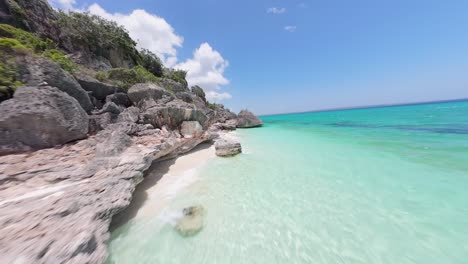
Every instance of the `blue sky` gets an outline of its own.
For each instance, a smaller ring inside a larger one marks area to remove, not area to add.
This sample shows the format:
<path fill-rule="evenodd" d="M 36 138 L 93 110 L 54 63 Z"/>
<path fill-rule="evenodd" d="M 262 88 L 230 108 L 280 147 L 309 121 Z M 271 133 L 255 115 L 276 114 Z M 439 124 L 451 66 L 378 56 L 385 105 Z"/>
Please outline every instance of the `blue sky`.
<path fill-rule="evenodd" d="M 259 114 L 291 112 L 353 106 L 464 98 L 468 98 L 468 1 L 397 0 L 387 1 L 367 0 L 261 1 L 243 0 L 230 1 L 210 0 L 185 1 L 179 0 L 138 0 L 126 1 L 104 0 L 51 0 L 56 7 L 64 7 L 64 2 L 76 9 L 84 10 L 96 3 L 111 18 L 119 20 L 138 8 L 165 21 L 169 27 L 170 34 L 163 30 L 145 42 L 163 55 L 171 66 L 186 67 L 193 70 L 191 81 L 206 84 L 214 98 L 226 98 L 221 102 L 236 111 L 247 107 Z M 169 45 L 175 53 L 150 42 L 160 36 L 170 36 L 174 41 L 160 45 Z M 129 20 L 143 20 L 141 14 L 124 18 L 136 32 L 142 23 Z M 147 28 L 155 29 L 160 24 L 156 21 Z"/>

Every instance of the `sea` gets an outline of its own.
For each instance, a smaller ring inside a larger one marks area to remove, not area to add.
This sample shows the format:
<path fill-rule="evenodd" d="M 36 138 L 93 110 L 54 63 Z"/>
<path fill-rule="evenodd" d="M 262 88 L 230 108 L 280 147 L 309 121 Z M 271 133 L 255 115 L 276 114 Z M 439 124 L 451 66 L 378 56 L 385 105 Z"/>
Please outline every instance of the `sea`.
<path fill-rule="evenodd" d="M 364 264 L 468 264 L 468 101 L 447 102 L 263 116 L 264 126 L 259 128 L 238 130 L 234 133 L 242 143 L 243 154 L 230 158 L 213 158 L 197 172 L 197 180 L 179 192 L 164 208 L 143 219 L 133 219 L 113 231 L 109 246 L 110 255 L 107 262 L 116 264 L 145 263 L 179 264 L 186 263 L 221 263 L 245 264 L 269 263 Z M 181 208 L 199 204 L 205 208 L 204 228 L 194 237 L 182 237 L 173 229 Z"/>

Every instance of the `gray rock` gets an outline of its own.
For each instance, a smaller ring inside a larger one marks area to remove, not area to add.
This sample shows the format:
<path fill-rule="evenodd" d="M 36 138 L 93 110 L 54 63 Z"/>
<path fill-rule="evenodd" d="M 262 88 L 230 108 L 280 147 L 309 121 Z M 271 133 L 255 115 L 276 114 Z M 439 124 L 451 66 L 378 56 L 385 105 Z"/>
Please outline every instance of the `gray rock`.
<path fill-rule="evenodd" d="M 84 90 L 91 92 L 91 95 L 98 99 L 99 100 L 105 100 L 107 96 L 116 93 L 122 93 L 126 90 L 120 87 L 104 83 L 86 74 L 82 73 L 76 73 L 75 76 L 80 84 Z"/>
<path fill-rule="evenodd" d="M 130 108 L 126 108 L 123 112 L 121 112 L 118 117 L 118 122 L 126 122 L 137 123 L 139 120 L 139 116 L 140 110 L 136 107 L 128 107 Z"/>
<path fill-rule="evenodd" d="M 174 93 L 175 94 L 181 92 L 190 92 L 190 91 L 187 86 L 184 85 L 171 79 L 165 78 L 163 78 L 159 83 L 160 86 Z"/>
<path fill-rule="evenodd" d="M 192 97 L 194 97 L 191 93 L 187 92 L 180 92 L 176 94 L 176 96 L 179 100 L 180 99 L 185 102 L 189 103 L 193 103 L 194 102 L 194 98 Z"/>
<path fill-rule="evenodd" d="M 72 97 L 56 88 L 47 86 L 42 86 L 38 87 L 22 87 L 18 89 L 12 99 L 5 101 L 0 104 L 0 140 L 0 153 L 17 152 L 51 147 L 79 139 L 85 138 L 88 132 L 88 116 L 76 100 Z"/>
<path fill-rule="evenodd" d="M 216 155 L 222 157 L 227 157 L 234 156 L 242 152 L 241 145 L 240 143 L 232 139 L 219 139 L 215 144 Z"/>
<path fill-rule="evenodd" d="M 175 100 L 168 104 L 161 106 L 155 106 L 147 110 L 141 115 L 143 119 L 143 123 L 148 124 L 152 124 L 154 127 L 161 128 L 166 125 L 172 129 L 176 129 L 180 126 L 183 121 L 197 121 L 204 127 L 207 125 L 208 119 L 203 110 L 192 108 L 192 105 L 188 105 L 181 101 Z"/>
<path fill-rule="evenodd" d="M 203 226 L 204 208 L 201 206 L 192 206 L 183 209 L 183 216 L 177 222 L 175 228 L 181 236 L 185 237 L 194 236 L 202 230 Z"/>
<path fill-rule="evenodd" d="M 92 96 L 89 96 L 91 100 L 92 104 L 93 104 L 95 109 L 101 109 L 103 107 L 103 103 L 99 100 Z"/>
<path fill-rule="evenodd" d="M 106 98 L 106 102 L 112 102 L 118 105 L 125 106 L 123 107 L 128 107 L 132 105 L 132 104 L 126 93 L 117 93 L 109 95 Z"/>
<path fill-rule="evenodd" d="M 192 93 L 196 95 L 196 96 L 200 98 L 206 103 L 206 96 L 204 91 L 201 87 L 197 86 L 193 86 L 191 89 Z"/>
<path fill-rule="evenodd" d="M 96 114 L 108 113 L 112 113 L 113 114 L 118 115 L 123 111 L 123 107 L 120 107 L 115 104 L 116 103 L 111 102 L 107 102 L 102 108 L 102 109 L 96 112 Z"/>
<path fill-rule="evenodd" d="M 128 96 L 131 102 L 135 105 L 141 108 L 148 108 L 148 101 L 153 104 L 162 103 L 166 103 L 166 100 L 172 100 L 174 98 L 172 94 L 163 88 L 155 84 L 147 83 L 142 84 L 137 84 L 131 87 L 128 91 Z M 164 102 L 159 101 L 164 100 Z"/>
<path fill-rule="evenodd" d="M 23 82 L 30 86 L 37 86 L 45 82 L 50 86 L 55 87 L 71 96 L 77 100 L 81 106 L 86 112 L 90 112 L 94 108 L 90 98 L 87 93 L 74 78 L 72 75 L 62 69 L 59 64 L 41 57 L 33 56 L 25 56 L 17 61 L 21 68 L 21 74 Z"/>
<path fill-rule="evenodd" d="M 181 123 L 180 133 L 181 133 L 183 137 L 187 138 L 196 137 L 200 136 L 203 132 L 203 128 L 198 121 L 185 121 Z"/>
<path fill-rule="evenodd" d="M 106 113 L 91 115 L 89 117 L 89 134 L 94 134 L 102 130 L 103 130 L 109 125 L 116 122 L 117 120 L 117 115 L 107 112 Z"/>
<path fill-rule="evenodd" d="M 237 118 L 238 122 L 237 123 L 237 128 L 248 128 L 262 126 L 263 124 L 263 122 L 251 112 L 247 110 L 243 110 L 238 114 Z"/>

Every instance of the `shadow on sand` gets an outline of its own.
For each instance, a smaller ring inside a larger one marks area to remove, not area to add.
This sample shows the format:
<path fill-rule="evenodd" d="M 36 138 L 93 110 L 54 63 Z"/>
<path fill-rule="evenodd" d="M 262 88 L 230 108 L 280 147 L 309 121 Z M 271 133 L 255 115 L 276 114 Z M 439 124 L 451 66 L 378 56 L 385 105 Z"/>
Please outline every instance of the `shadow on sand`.
<path fill-rule="evenodd" d="M 127 223 L 136 216 L 139 210 L 145 203 L 148 197 L 148 193 L 147 190 L 154 186 L 165 174 L 167 174 L 170 168 L 175 162 L 178 157 L 167 160 L 153 162 L 149 169 L 145 173 L 144 179 L 136 188 L 133 194 L 132 200 L 129 206 L 124 210 L 118 214 L 113 217 L 110 227 L 111 232 L 123 225 Z M 202 143 L 190 151 L 180 156 L 188 155 L 198 151 L 210 148 L 212 145 L 212 143 Z"/>

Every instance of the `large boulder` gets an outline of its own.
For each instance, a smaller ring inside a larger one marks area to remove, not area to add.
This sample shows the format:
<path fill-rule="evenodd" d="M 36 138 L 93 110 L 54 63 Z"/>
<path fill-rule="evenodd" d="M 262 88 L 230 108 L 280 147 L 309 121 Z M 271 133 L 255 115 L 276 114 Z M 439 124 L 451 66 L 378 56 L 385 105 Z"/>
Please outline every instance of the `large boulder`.
<path fill-rule="evenodd" d="M 85 90 L 91 93 L 91 95 L 98 99 L 99 100 L 105 100 L 107 96 L 117 93 L 124 93 L 125 91 L 126 90 L 120 87 L 104 83 L 86 74 L 80 73 L 76 73 L 75 76 L 82 87 Z"/>
<path fill-rule="evenodd" d="M 248 128 L 262 126 L 263 124 L 263 122 L 251 112 L 247 110 L 243 110 L 238 114 L 237 118 L 238 122 L 237 123 L 237 128 Z"/>
<path fill-rule="evenodd" d="M 198 121 L 185 121 L 183 122 L 182 122 L 180 130 L 181 135 L 185 137 L 183 138 L 191 138 L 200 136 L 203 132 L 203 128 Z"/>
<path fill-rule="evenodd" d="M 171 79 L 165 78 L 164 78 L 159 82 L 160 86 L 164 87 L 165 89 L 170 91 L 174 93 L 185 92 L 190 92 L 190 91 L 187 86 Z"/>
<path fill-rule="evenodd" d="M 172 100 L 175 97 L 165 89 L 155 84 L 149 83 L 142 83 L 138 84 L 132 86 L 128 91 L 128 96 L 131 102 L 135 105 L 141 108 L 148 108 L 159 103 L 164 103 Z"/>
<path fill-rule="evenodd" d="M 41 86 L 37 87 L 22 87 L 18 89 L 13 98 L 3 102 L 0 105 L 0 154 L 11 153 L 46 148 L 85 138 L 88 132 L 88 116 L 79 104 L 77 100 L 56 88 L 48 86 Z"/>
<path fill-rule="evenodd" d="M 59 64 L 41 57 L 31 56 L 25 56 L 21 58 L 18 56 L 18 63 L 21 69 L 21 77 L 23 82 L 30 86 L 38 86 L 45 82 L 50 86 L 55 87 L 71 96 L 77 100 L 81 106 L 86 112 L 90 112 L 94 107 L 88 94 L 75 79 L 72 75 L 62 69 Z"/>
<path fill-rule="evenodd" d="M 242 151 L 240 142 L 237 141 L 233 139 L 219 139 L 215 144 L 216 155 L 222 157 L 229 157 L 234 156 L 241 153 Z"/>
<path fill-rule="evenodd" d="M 132 104 L 126 93 L 116 93 L 114 94 L 108 95 L 106 98 L 106 102 L 112 102 L 118 105 L 120 105 L 126 107 L 130 107 Z"/>
<path fill-rule="evenodd" d="M 136 107 L 128 107 L 130 108 L 126 108 L 123 112 L 119 114 L 118 118 L 118 122 L 124 122 L 137 123 L 139 120 L 139 109 Z"/>
<path fill-rule="evenodd" d="M 183 121 L 197 121 L 205 128 L 207 127 L 209 119 L 203 110 L 198 108 L 191 104 L 186 103 L 178 99 L 177 99 L 165 104 L 159 104 L 152 107 L 143 112 L 141 116 L 142 118 L 142 122 L 146 124 L 150 124 L 158 128 L 162 128 L 163 126 L 167 126 L 172 129 L 177 129 L 181 125 Z"/>

